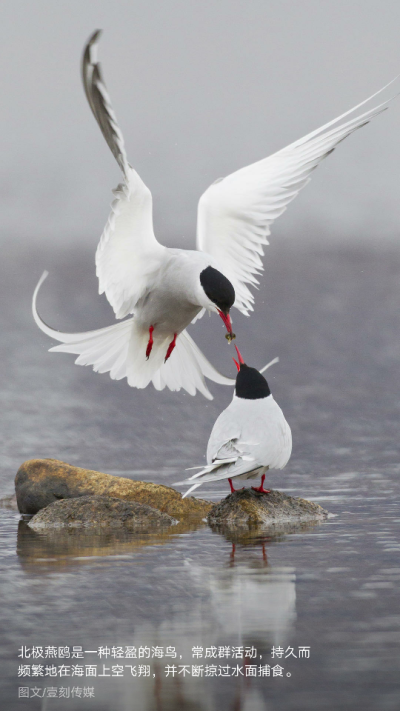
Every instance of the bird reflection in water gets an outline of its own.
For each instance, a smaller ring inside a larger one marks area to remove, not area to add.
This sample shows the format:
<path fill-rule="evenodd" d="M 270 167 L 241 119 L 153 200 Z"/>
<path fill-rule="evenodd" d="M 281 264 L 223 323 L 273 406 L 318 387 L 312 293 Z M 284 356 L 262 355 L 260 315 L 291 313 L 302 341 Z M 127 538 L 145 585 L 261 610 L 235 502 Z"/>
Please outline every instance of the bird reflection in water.
<path fill-rule="evenodd" d="M 164 669 L 166 660 L 158 660 L 153 669 L 155 677 L 151 688 L 144 695 L 144 686 L 137 684 L 138 690 L 143 695 L 137 708 L 153 708 L 159 711 L 185 710 L 189 711 L 212 711 L 219 707 L 218 697 L 224 692 L 224 708 L 228 711 L 265 711 L 268 685 L 265 678 L 246 675 L 246 666 L 271 664 L 271 648 L 288 641 L 296 614 L 295 570 L 290 567 L 271 567 L 268 561 L 268 547 L 277 537 L 264 535 L 256 538 L 249 536 L 226 535 L 230 545 L 224 565 L 216 565 L 207 555 L 199 562 L 199 556 L 185 557 L 184 564 L 187 575 L 187 588 L 202 593 L 192 597 L 189 605 L 180 605 L 173 618 L 156 625 L 144 624 L 137 628 L 132 644 L 141 644 L 166 646 L 173 641 L 183 658 L 168 663 L 204 666 L 208 665 L 242 667 L 243 676 L 215 677 L 180 675 L 166 678 Z M 241 658 L 205 656 L 207 649 L 240 647 L 257 650 L 257 658 L 243 654 Z M 193 656 L 193 647 L 203 648 L 203 655 L 198 658 Z M 153 695 L 153 703 L 147 695 Z"/>
<path fill-rule="evenodd" d="M 77 565 L 86 567 L 91 579 L 96 573 L 89 560 L 102 558 L 110 574 L 109 566 L 118 577 L 118 565 L 131 566 L 129 601 L 131 631 L 117 643 L 138 647 L 176 647 L 177 657 L 125 660 L 129 664 L 151 664 L 150 678 L 135 678 L 129 673 L 115 682 L 111 678 L 101 689 L 101 703 L 111 702 L 116 711 L 157 710 L 213 711 L 219 708 L 220 695 L 224 693 L 224 709 L 230 711 L 256 711 L 265 709 L 268 680 L 260 676 L 246 676 L 246 666 L 274 665 L 271 655 L 271 647 L 289 645 L 296 614 L 296 577 L 294 568 L 271 564 L 271 548 L 276 561 L 276 542 L 284 539 L 289 531 L 266 533 L 199 530 L 188 531 L 182 539 L 179 535 L 140 537 L 131 536 L 119 541 L 94 539 L 82 549 L 82 538 L 85 534 L 63 536 L 61 532 L 49 537 L 35 534 L 21 521 L 18 539 L 18 555 L 27 573 L 37 572 L 46 578 L 46 571 L 68 568 L 72 574 Z M 153 563 L 156 567 L 140 565 L 140 579 L 135 561 L 139 545 L 142 556 L 152 549 L 152 540 L 160 551 Z M 219 648 L 257 649 L 257 658 L 250 654 L 234 659 L 231 653 L 219 657 Z M 229 676 L 205 676 L 206 666 L 229 667 Z M 117 551 L 130 559 L 118 564 L 112 559 Z M 173 676 L 166 676 L 166 665 L 176 665 L 178 672 Z M 233 676 L 231 672 L 238 664 L 243 670 L 243 676 Z M 192 665 L 203 668 L 202 676 L 192 675 Z M 167 602 L 172 586 L 179 596 Z M 193 652 L 194 647 L 203 648 L 203 654 L 197 657 Z M 205 653 L 212 648 L 217 648 L 216 657 Z M 187 665 L 189 672 L 183 676 L 180 665 Z M 300 526 L 302 534 L 314 525 Z M 92 620 L 92 613 L 88 610 L 88 631 Z M 113 637 L 113 628 L 106 633 Z M 150 586 L 152 591 L 150 600 L 148 594 Z"/>
<path fill-rule="evenodd" d="M 267 539 L 262 541 L 261 545 L 262 551 L 262 557 L 263 563 L 266 567 L 268 564 L 268 560 L 265 545 L 266 545 L 266 541 L 270 541 L 272 539 Z M 230 555 L 229 566 L 232 567 L 236 564 L 235 563 L 236 543 L 232 541 L 232 549 Z"/>

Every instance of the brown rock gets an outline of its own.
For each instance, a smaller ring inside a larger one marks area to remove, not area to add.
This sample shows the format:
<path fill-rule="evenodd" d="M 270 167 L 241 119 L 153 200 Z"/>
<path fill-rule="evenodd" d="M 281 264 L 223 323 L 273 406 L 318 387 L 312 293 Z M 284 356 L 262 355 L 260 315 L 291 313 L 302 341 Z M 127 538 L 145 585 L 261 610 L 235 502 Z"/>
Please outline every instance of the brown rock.
<path fill-rule="evenodd" d="M 50 504 L 61 499 L 73 498 L 90 495 L 106 496 L 145 504 L 166 513 L 179 520 L 189 517 L 194 520 L 200 520 L 205 517 L 212 507 L 212 503 L 204 500 L 191 497 L 182 499 L 182 495 L 171 487 L 114 476 L 107 474 L 72 466 L 55 459 L 35 459 L 24 462 L 18 470 L 15 481 L 16 496 L 19 512 L 27 514 L 35 514 Z"/>
<path fill-rule="evenodd" d="M 65 527 L 84 528 L 92 527 L 103 528 L 121 528 L 134 532 L 147 532 L 164 527 L 170 527 L 178 522 L 170 516 L 149 506 L 135 502 L 129 502 L 113 497 L 95 495 L 57 501 L 42 509 L 29 521 L 28 526 L 34 530 L 61 528 Z"/>
<path fill-rule="evenodd" d="M 228 496 L 212 508 L 207 518 L 208 523 L 213 527 L 231 528 L 240 527 L 261 527 L 270 526 L 279 527 L 283 525 L 300 523 L 310 521 L 323 520 L 328 516 L 328 512 L 323 509 L 319 505 L 304 499 L 289 496 L 273 489 L 269 494 L 258 493 L 251 488 L 245 488 Z"/>

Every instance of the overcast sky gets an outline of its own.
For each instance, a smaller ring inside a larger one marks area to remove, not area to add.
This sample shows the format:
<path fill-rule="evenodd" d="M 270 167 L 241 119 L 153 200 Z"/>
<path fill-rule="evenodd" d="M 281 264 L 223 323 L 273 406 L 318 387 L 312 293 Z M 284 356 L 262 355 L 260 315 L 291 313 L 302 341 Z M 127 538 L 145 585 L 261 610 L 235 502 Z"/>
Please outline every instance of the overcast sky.
<path fill-rule="evenodd" d="M 128 157 L 153 192 L 157 238 L 162 242 L 194 246 L 197 201 L 206 187 L 215 179 L 267 155 L 331 119 L 373 93 L 400 72 L 400 3 L 396 0 L 110 0 L 14 0 L 2 2 L 0 29 L 2 108 L 0 122 L 2 140 L 0 169 L 1 239 L 33 243 L 49 239 L 54 246 L 80 243 L 96 245 L 108 215 L 112 189 L 119 182 L 119 171 L 87 106 L 80 80 L 80 58 L 84 42 L 95 28 L 104 29 L 99 51 L 105 78 L 126 142 Z M 343 143 L 314 174 L 311 182 L 274 226 L 271 239 L 306 240 L 311 237 L 319 242 L 365 240 L 400 242 L 400 99 L 385 113 Z"/>

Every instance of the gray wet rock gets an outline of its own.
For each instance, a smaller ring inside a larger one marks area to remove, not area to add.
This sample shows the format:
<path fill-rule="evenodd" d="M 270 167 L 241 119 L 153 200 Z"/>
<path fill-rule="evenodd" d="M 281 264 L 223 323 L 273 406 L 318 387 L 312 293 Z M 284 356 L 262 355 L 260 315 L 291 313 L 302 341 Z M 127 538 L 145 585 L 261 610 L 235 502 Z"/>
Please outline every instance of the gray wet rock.
<path fill-rule="evenodd" d="M 244 488 L 229 495 L 213 507 L 207 517 L 207 521 L 211 527 L 222 528 L 279 526 L 291 524 L 297 524 L 310 521 L 321 521 L 327 518 L 328 512 L 317 504 L 304 499 L 290 496 L 276 490 L 271 490 L 269 494 L 262 493 L 255 491 L 251 488 Z"/>
<path fill-rule="evenodd" d="M 124 501 L 113 497 L 94 495 L 61 500 L 53 503 L 42 509 L 29 521 L 28 525 L 35 531 L 40 531 L 48 529 L 73 528 L 81 528 L 121 529 L 134 532 L 149 532 L 163 528 L 167 528 L 177 523 L 171 516 L 147 505 L 134 502 Z"/>

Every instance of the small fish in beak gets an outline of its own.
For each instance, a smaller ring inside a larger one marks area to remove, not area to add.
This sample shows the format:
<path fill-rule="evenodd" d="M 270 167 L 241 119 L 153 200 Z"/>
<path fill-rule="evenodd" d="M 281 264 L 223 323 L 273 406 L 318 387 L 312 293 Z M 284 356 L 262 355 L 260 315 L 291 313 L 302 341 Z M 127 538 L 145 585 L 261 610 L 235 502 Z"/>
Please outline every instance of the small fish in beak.
<path fill-rule="evenodd" d="M 232 324 L 231 319 L 229 314 L 225 314 L 219 309 L 218 308 L 218 312 L 220 316 L 223 321 L 226 328 L 228 332 L 225 336 L 225 337 L 228 341 L 230 343 L 236 338 L 236 334 L 232 332 Z"/>

